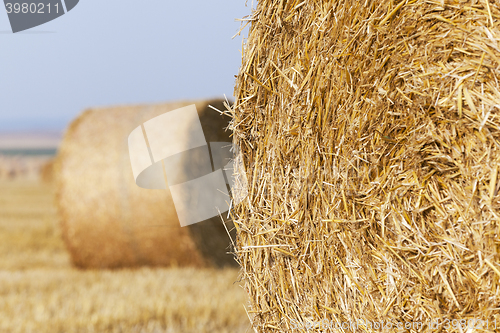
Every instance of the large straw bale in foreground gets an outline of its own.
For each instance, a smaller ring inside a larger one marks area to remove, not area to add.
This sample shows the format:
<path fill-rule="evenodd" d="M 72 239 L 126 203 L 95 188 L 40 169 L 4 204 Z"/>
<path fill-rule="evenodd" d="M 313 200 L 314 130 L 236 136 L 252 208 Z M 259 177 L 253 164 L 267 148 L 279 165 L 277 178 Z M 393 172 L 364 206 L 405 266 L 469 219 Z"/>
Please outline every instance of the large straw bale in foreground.
<path fill-rule="evenodd" d="M 216 218 L 188 227 L 181 228 L 169 190 L 153 190 L 139 188 L 134 182 L 128 150 L 128 136 L 132 130 L 149 119 L 172 110 L 195 103 L 207 141 L 230 141 L 229 132 L 224 131 L 229 119 L 208 108 L 209 104 L 221 110 L 225 107 L 220 99 L 212 101 L 183 102 L 160 105 L 132 106 L 87 110 L 71 124 L 64 137 L 55 166 L 58 207 L 63 228 L 63 236 L 74 264 L 79 267 L 117 267 L 147 265 L 207 265 L 222 266 L 234 263 L 232 256 L 226 254 L 230 243 L 229 237 L 220 219 Z"/>
<path fill-rule="evenodd" d="M 325 1 L 277 1 L 261 0 L 251 19 L 252 24 L 235 90 L 234 131 L 235 142 L 243 151 L 251 195 L 234 213 L 238 233 L 238 253 L 251 302 L 249 311 L 259 332 L 287 332 L 308 322 L 315 323 L 325 319 L 347 326 L 350 321 L 363 320 L 414 326 L 412 332 L 430 331 L 429 320 L 437 321 L 447 332 L 472 332 L 452 325 L 452 319 L 489 320 L 489 329 L 493 332 L 492 319 L 500 326 L 500 206 L 498 170 L 500 158 L 500 3 L 492 1 Z M 381 331 L 360 324 L 351 331 Z"/>

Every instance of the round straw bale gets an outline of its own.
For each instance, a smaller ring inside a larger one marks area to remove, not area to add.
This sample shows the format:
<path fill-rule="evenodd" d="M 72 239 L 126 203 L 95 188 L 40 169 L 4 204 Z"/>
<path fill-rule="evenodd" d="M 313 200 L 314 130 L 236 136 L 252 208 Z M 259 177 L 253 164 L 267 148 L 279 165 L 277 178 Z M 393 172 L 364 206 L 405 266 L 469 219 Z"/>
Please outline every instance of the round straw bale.
<path fill-rule="evenodd" d="M 40 172 L 40 179 L 45 183 L 52 183 L 54 179 L 54 168 L 55 158 L 52 158 L 41 164 L 39 174 Z"/>
<path fill-rule="evenodd" d="M 6 158 L 2 155 L 0 155 L 0 180 L 6 179 L 8 174 L 8 169 L 7 162 Z"/>
<path fill-rule="evenodd" d="M 207 105 L 212 105 L 221 110 L 225 109 L 221 100 L 170 103 L 161 105 L 129 106 L 87 110 L 70 125 L 64 136 L 55 165 L 58 208 L 62 222 L 63 236 L 74 265 L 83 268 L 111 268 L 144 265 L 189 265 L 200 266 L 207 265 L 222 266 L 234 263 L 233 257 L 226 254 L 230 241 L 225 228 L 218 217 L 194 225 L 181 228 L 169 190 L 155 190 L 139 188 L 134 182 L 128 150 L 128 137 L 132 130 L 151 118 L 172 110 L 192 104 L 196 104 L 204 132 L 209 140 L 230 141 L 229 132 L 223 131 L 228 123 L 228 116 L 223 117 Z"/>
<path fill-rule="evenodd" d="M 258 332 L 295 332 L 308 323 L 343 325 L 345 331 L 366 332 L 379 331 L 372 324 L 383 322 L 413 332 L 444 330 L 448 332 L 470 332 L 477 328 L 496 331 L 500 322 L 500 84 L 500 6 L 498 1 L 461 0 L 415 1 L 281 1 L 261 0 L 253 14 L 241 70 L 236 82 L 233 127 L 234 142 L 242 149 L 250 196 L 235 209 L 234 223 L 238 231 L 237 253 L 249 293 L 254 326 Z M 469 328 L 462 324 L 470 318 L 475 320 Z"/>

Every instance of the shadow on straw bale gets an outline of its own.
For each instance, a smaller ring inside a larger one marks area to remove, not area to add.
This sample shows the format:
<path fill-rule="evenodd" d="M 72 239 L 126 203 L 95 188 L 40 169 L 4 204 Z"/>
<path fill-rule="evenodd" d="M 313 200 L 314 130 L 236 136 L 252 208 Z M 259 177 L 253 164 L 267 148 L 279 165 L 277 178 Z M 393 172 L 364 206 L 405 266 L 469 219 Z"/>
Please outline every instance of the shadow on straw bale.
<path fill-rule="evenodd" d="M 65 134 L 55 165 L 57 198 L 64 239 L 75 266 L 83 268 L 111 268 L 147 265 L 210 266 L 222 266 L 234 264 L 233 256 L 227 254 L 230 242 L 227 232 L 220 219 L 205 221 L 194 227 L 180 227 L 170 192 L 165 190 L 151 190 L 139 188 L 134 181 L 129 158 L 127 137 L 132 130 L 147 120 L 164 113 L 194 103 L 197 107 L 204 132 L 219 132 L 218 136 L 228 136 L 223 132 L 229 120 L 209 108 L 208 104 L 220 106 L 222 101 L 181 102 L 158 105 L 128 106 L 87 110 L 71 124 Z"/>
<path fill-rule="evenodd" d="M 448 332 L 465 332 L 464 327 L 451 326 L 452 320 L 487 320 L 500 322 L 500 204 L 498 170 L 500 159 L 500 5 L 494 1 L 317 1 L 303 2 L 262 0 L 252 15 L 251 26 L 235 91 L 233 130 L 235 143 L 243 149 L 248 180 L 252 185 L 249 198 L 234 211 L 238 240 L 237 252 L 250 297 L 254 325 L 259 332 L 294 332 L 292 323 L 319 322 L 325 319 L 336 324 L 359 320 L 423 325 L 415 331 L 431 331 L 429 321 L 450 322 Z M 374 329 L 362 325 L 352 331 L 370 331 Z"/>

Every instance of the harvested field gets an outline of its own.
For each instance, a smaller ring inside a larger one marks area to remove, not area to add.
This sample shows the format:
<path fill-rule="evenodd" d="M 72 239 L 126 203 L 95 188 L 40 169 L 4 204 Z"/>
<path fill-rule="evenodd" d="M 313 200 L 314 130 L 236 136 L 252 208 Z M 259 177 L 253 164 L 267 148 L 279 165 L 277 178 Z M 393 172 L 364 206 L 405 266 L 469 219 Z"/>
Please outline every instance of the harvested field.
<path fill-rule="evenodd" d="M 243 306 L 246 302 L 245 294 L 237 282 L 238 269 L 151 268 L 111 270 L 90 270 L 84 271 L 72 268 L 68 254 L 63 243 L 54 205 L 53 188 L 49 184 L 31 181 L 4 182 L 0 182 L 0 332 L 19 333 L 34 332 L 38 333 L 107 332 L 180 332 L 246 332 L 249 326 L 248 319 Z"/>
<path fill-rule="evenodd" d="M 52 187 L 32 180 L 18 180 L 14 181 L 0 181 L 0 270 L 14 271 L 43 268 L 50 269 L 67 268 L 69 264 L 69 257 L 63 244 L 60 230 L 56 216 Z"/>
<path fill-rule="evenodd" d="M 236 87 L 233 124 L 234 141 L 242 150 L 250 188 L 248 199 L 234 209 L 234 222 L 238 231 L 238 254 L 250 299 L 254 326 L 258 332 L 297 332 L 297 324 L 326 322 L 336 325 L 364 321 L 351 330 L 358 332 L 378 331 L 366 323 L 421 323 L 422 327 L 407 329 L 411 332 L 434 332 L 431 322 L 450 323 L 447 332 L 474 332 L 466 327 L 450 324 L 472 320 L 490 320 L 486 332 L 498 331 L 491 322 L 500 323 L 500 183 L 498 172 L 500 156 L 500 5 L 498 1 L 481 0 L 439 1 L 275 1 L 261 0 L 250 20 L 251 26 Z"/>

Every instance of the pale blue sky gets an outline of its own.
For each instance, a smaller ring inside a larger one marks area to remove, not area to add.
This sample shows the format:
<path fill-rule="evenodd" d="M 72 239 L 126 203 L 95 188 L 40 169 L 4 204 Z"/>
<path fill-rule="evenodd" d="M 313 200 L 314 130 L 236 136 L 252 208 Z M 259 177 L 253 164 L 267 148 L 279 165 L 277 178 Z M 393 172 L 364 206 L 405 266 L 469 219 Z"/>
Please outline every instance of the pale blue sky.
<path fill-rule="evenodd" d="M 56 20 L 23 32 L 12 34 L 5 9 L 0 6 L 0 131 L 25 130 L 61 130 L 86 107 L 136 103 L 152 103 L 179 99 L 227 96 L 232 97 L 235 77 L 241 62 L 241 47 L 243 35 L 230 39 L 239 29 L 241 23 L 234 20 L 251 14 L 251 0 L 246 7 L 244 0 L 181 1 L 159 0 L 80 0 L 79 4 L 71 11 Z"/>

